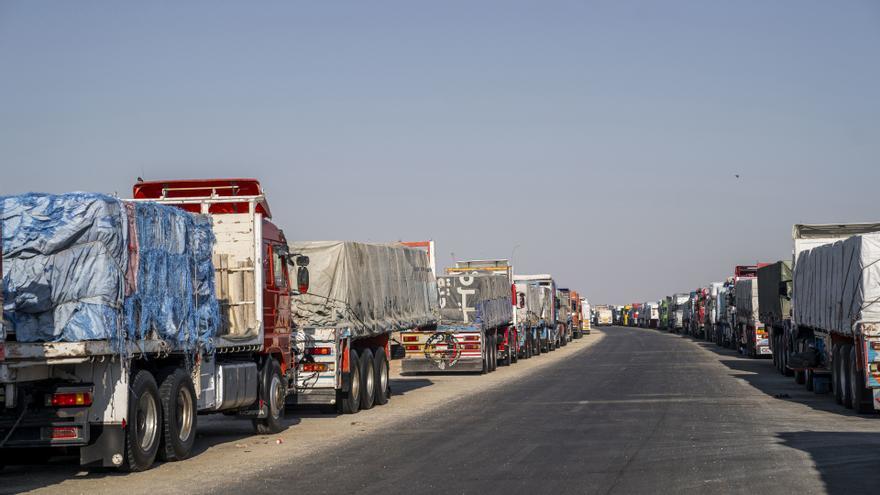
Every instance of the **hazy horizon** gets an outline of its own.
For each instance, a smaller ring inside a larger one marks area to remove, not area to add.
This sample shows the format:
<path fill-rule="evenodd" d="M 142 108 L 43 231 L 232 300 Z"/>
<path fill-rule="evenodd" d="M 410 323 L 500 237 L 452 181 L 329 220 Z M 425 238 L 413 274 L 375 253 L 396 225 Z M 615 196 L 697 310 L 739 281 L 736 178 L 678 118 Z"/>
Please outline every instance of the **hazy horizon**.
<path fill-rule="evenodd" d="M 383 2 L 145 3 L 21 1 L 0 3 L 0 148 L 3 160 L 0 194 L 86 190 L 129 195 L 135 179 L 257 177 L 264 184 L 276 221 L 291 239 L 436 240 L 440 269 L 456 259 L 513 258 L 516 273 L 549 273 L 597 303 L 644 302 L 725 279 L 736 265 L 790 258 L 792 224 L 880 221 L 874 200 L 880 173 L 880 68 L 876 62 L 880 38 L 880 3 L 854 0 L 847 2 L 792 1 L 696 2 Z"/>

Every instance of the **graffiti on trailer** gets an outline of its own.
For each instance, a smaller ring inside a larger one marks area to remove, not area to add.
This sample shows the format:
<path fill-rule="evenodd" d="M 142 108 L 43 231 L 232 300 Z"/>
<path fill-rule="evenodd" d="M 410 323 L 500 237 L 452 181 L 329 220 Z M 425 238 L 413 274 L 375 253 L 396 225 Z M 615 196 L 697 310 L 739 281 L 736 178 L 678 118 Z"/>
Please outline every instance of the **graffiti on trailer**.
<path fill-rule="evenodd" d="M 455 338 L 454 334 L 449 332 L 442 332 L 431 335 L 427 340 L 424 347 L 424 353 L 427 359 L 433 363 L 439 370 L 445 370 L 455 366 L 461 355 L 461 348 Z"/>
<path fill-rule="evenodd" d="M 474 301 L 472 298 L 469 302 L 469 297 L 476 295 L 476 288 L 469 288 L 474 282 L 474 277 L 467 275 L 461 275 L 458 277 L 458 284 L 447 283 L 447 277 L 441 277 L 437 278 L 439 298 L 439 303 L 441 310 L 447 307 L 449 301 L 460 306 L 462 314 L 462 321 L 466 323 L 471 321 L 470 314 L 475 312 L 476 308 L 472 305 Z M 451 293 L 454 289 L 455 294 Z"/>

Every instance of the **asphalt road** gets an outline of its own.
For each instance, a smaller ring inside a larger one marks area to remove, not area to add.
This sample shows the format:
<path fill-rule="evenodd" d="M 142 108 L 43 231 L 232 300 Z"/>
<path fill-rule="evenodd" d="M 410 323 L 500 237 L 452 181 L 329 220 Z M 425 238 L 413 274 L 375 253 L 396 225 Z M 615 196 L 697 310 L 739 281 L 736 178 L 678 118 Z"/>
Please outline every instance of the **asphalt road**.
<path fill-rule="evenodd" d="M 477 395 L 467 396 L 373 434 L 360 437 L 339 448 L 226 484 L 227 493 L 264 493 L 282 490 L 303 493 L 682 493 L 845 493 L 874 491 L 880 482 L 880 418 L 855 416 L 834 403 L 828 395 L 815 395 L 776 373 L 769 361 L 745 359 L 711 344 L 653 330 L 611 327 L 602 341 L 517 381 Z"/>

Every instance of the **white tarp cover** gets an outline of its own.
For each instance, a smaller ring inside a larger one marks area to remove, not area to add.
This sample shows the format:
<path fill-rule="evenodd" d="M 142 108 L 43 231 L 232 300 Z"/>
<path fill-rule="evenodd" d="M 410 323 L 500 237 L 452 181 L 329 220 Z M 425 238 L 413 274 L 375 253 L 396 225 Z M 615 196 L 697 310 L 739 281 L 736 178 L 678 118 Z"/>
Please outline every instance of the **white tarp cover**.
<path fill-rule="evenodd" d="M 437 284 L 425 252 L 399 244 L 373 244 L 345 241 L 290 242 L 290 252 L 309 256 L 310 285 L 308 293 L 291 297 L 291 312 L 294 323 L 299 327 L 348 327 L 354 337 L 365 337 L 436 324 L 439 318 Z M 290 276 L 295 280 L 295 271 Z"/>
<path fill-rule="evenodd" d="M 441 324 L 449 325 L 466 324 L 485 329 L 494 328 L 510 324 L 513 317 L 509 279 L 506 274 L 469 274 L 462 274 L 441 276 L 437 278 Z"/>
<path fill-rule="evenodd" d="M 517 293 L 516 318 L 517 325 L 523 328 L 529 328 L 538 326 L 544 312 L 543 306 L 545 300 L 544 296 L 545 292 L 542 287 L 529 283 L 519 282 L 515 284 Z"/>
<path fill-rule="evenodd" d="M 758 298 L 758 286 L 757 279 L 753 278 L 743 278 L 736 281 L 735 286 L 736 311 L 738 321 L 743 323 L 754 322 L 758 322 L 758 313 L 759 309 Z"/>
<path fill-rule="evenodd" d="M 848 335 L 852 333 L 852 326 L 857 321 L 880 322 L 880 232 L 853 236 L 848 239 L 820 246 L 801 252 L 796 261 L 793 277 L 793 319 L 796 324 Z"/>

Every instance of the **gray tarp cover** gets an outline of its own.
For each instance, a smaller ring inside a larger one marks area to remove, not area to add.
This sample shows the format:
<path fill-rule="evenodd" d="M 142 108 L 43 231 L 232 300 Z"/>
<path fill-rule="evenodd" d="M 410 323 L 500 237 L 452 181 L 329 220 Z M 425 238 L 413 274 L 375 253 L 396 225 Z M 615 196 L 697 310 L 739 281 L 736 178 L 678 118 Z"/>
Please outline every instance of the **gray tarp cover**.
<path fill-rule="evenodd" d="M 516 311 L 517 319 L 517 324 L 523 328 L 535 327 L 538 326 L 546 311 L 544 307 L 545 303 L 545 289 L 537 285 L 523 282 L 516 282 L 516 289 L 518 298 Z"/>
<path fill-rule="evenodd" d="M 790 289 L 792 278 L 791 261 L 779 261 L 769 265 L 760 267 L 757 272 L 759 299 L 759 314 L 762 321 L 766 324 L 771 324 L 782 321 L 790 316 L 791 303 L 789 298 L 780 294 L 780 283 L 787 283 Z"/>
<path fill-rule="evenodd" d="M 290 298 L 293 322 L 299 327 L 350 327 L 353 336 L 364 337 L 435 324 L 439 317 L 436 281 L 428 263 L 427 253 L 399 244 L 373 244 L 345 241 L 290 242 L 291 252 L 309 256 L 310 287 L 308 293 Z M 295 280 L 295 273 L 290 274 Z"/>
<path fill-rule="evenodd" d="M 462 274 L 437 277 L 441 324 L 464 324 L 473 325 L 483 329 L 488 329 L 511 324 L 512 318 L 512 308 L 509 278 L 502 274 Z"/>
<path fill-rule="evenodd" d="M 796 261 L 793 280 L 793 320 L 797 324 L 847 335 L 851 334 L 855 321 L 880 322 L 880 232 L 856 236 L 801 252 Z"/>
<path fill-rule="evenodd" d="M 737 320 L 744 323 L 758 321 L 758 313 L 759 309 L 758 298 L 758 288 L 757 279 L 753 278 L 743 278 L 735 282 L 735 292 Z"/>

